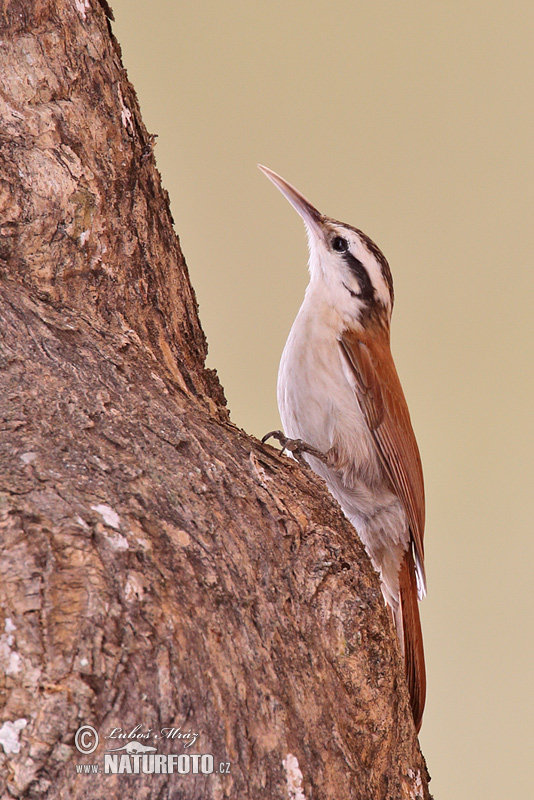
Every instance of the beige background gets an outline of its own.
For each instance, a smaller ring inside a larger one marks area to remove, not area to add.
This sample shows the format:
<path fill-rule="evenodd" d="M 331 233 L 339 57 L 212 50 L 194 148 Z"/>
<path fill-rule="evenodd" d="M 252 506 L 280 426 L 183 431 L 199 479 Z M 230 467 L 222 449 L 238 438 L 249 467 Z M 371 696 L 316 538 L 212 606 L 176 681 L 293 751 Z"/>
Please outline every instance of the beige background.
<path fill-rule="evenodd" d="M 114 0 L 115 30 L 149 130 L 159 135 L 156 153 L 197 294 L 210 346 L 210 364 L 218 368 L 235 422 L 257 436 L 278 425 L 275 390 L 278 359 L 307 282 L 304 227 L 295 212 L 255 166 L 259 160 L 298 186 L 323 212 L 365 229 L 390 259 L 396 285 L 393 348 L 422 452 L 428 497 L 427 554 L 429 595 L 422 606 L 429 682 L 428 705 L 421 735 L 436 800 L 497 799 L 532 796 L 532 583 L 532 425 L 533 185 L 533 3 L 465 0 L 439 3 L 388 0 L 281 2 Z"/>

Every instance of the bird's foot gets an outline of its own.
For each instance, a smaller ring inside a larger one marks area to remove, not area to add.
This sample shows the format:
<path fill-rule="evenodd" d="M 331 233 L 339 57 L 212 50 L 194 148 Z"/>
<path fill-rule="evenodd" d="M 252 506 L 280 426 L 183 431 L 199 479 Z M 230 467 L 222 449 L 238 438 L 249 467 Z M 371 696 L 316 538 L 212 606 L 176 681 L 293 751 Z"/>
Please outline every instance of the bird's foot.
<path fill-rule="evenodd" d="M 294 456 L 299 463 L 307 465 L 306 461 L 303 457 L 304 453 L 309 454 L 322 461 L 328 463 L 327 456 L 312 446 L 300 439 L 293 439 L 286 437 L 282 431 L 278 430 L 274 430 L 266 434 L 262 439 L 262 444 L 265 444 L 269 438 L 275 438 L 282 446 L 282 453 L 285 449 Z"/>

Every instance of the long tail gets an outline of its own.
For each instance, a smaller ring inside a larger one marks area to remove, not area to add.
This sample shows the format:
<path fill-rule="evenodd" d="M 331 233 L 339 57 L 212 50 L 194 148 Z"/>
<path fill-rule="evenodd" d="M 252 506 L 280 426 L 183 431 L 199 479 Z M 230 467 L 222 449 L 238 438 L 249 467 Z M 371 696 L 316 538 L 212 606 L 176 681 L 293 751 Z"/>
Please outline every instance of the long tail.
<path fill-rule="evenodd" d="M 411 546 L 405 554 L 399 573 L 400 597 L 399 620 L 396 620 L 398 630 L 402 626 L 402 638 L 406 677 L 410 695 L 412 712 L 417 732 L 421 726 L 426 694 L 426 677 L 422 633 L 419 614 L 417 588 L 414 559 Z"/>

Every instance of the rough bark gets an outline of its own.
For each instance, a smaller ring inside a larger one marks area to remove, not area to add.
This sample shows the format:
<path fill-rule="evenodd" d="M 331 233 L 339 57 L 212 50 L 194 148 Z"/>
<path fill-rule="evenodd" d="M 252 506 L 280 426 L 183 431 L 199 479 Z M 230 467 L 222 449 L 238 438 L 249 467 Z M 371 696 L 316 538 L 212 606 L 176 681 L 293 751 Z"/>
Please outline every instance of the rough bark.
<path fill-rule="evenodd" d="M 377 579 L 354 532 L 317 477 L 231 425 L 216 376 L 204 367 L 206 348 L 193 292 L 146 131 L 111 32 L 107 3 L 94 0 L 4 0 L 0 12 L 1 207 L 0 212 L 0 667 L 0 797 L 101 798 L 337 798 L 428 798 L 427 774 L 412 723 L 401 661 Z M 103 763 L 104 752 L 125 743 L 107 738 L 115 728 L 128 733 L 138 725 L 161 738 L 141 740 L 162 753 L 213 753 L 216 773 L 208 775 L 77 775 L 75 764 Z M 101 739 L 95 753 L 83 756 L 74 745 L 76 731 L 83 723 L 93 725 Z M 161 739 L 162 727 L 200 734 L 191 748 L 181 738 Z M 220 762 L 231 763 L 229 775 L 218 772 Z"/>

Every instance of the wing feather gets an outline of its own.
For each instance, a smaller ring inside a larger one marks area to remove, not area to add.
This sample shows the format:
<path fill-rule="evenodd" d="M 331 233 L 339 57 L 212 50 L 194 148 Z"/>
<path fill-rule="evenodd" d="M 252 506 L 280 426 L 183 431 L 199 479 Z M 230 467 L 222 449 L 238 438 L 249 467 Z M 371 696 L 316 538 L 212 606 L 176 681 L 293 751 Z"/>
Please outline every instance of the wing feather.
<path fill-rule="evenodd" d="M 383 328 L 366 334 L 347 329 L 340 338 L 341 349 L 355 377 L 357 399 L 372 434 L 379 457 L 395 493 L 403 505 L 407 516 L 415 553 L 421 595 L 426 594 L 426 583 L 424 569 L 424 548 L 423 541 L 425 517 L 424 487 L 421 461 L 406 402 L 390 350 L 388 332 Z"/>

